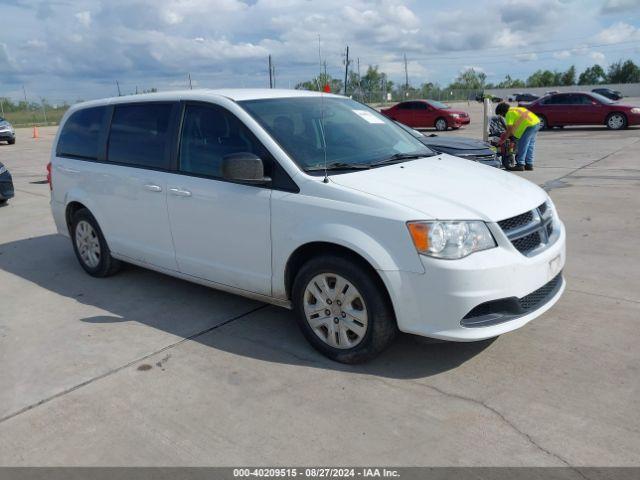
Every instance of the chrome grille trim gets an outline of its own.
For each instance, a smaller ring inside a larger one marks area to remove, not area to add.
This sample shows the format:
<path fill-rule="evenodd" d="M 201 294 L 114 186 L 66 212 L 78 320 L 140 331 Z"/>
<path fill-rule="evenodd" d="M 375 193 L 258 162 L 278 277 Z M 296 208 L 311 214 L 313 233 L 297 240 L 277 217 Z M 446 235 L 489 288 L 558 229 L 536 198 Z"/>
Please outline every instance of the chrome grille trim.
<path fill-rule="evenodd" d="M 554 236 L 552 211 L 545 202 L 536 208 L 528 212 L 497 222 L 514 247 L 521 253 L 526 256 L 534 256 L 547 248 L 555 240 Z"/>

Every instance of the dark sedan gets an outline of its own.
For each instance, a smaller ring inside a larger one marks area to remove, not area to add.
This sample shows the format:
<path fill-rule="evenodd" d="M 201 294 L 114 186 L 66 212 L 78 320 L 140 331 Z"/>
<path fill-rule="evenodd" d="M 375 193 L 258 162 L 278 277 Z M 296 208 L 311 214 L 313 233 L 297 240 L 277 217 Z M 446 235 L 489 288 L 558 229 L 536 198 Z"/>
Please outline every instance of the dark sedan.
<path fill-rule="evenodd" d="M 620 91 L 616 91 L 608 88 L 596 88 L 591 90 L 593 92 L 615 101 L 620 100 L 624 97 Z"/>
<path fill-rule="evenodd" d="M 14 189 L 11 175 L 5 166 L 0 162 L 0 206 L 6 204 L 8 200 L 14 196 Z"/>
<path fill-rule="evenodd" d="M 465 137 L 443 137 L 435 134 L 427 135 L 406 126 L 398 122 L 395 122 L 401 127 L 429 148 L 438 153 L 444 153 L 481 163 L 490 166 L 499 168 L 502 166 L 500 160 L 498 160 L 495 150 L 487 143 L 476 139 Z"/>

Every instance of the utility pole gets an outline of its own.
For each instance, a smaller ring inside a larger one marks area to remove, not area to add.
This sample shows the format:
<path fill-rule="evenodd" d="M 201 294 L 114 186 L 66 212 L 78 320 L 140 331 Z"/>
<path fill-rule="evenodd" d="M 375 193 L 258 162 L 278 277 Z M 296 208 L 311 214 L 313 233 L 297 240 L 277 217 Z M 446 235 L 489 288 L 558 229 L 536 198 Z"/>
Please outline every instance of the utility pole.
<path fill-rule="evenodd" d="M 115 80 L 115 81 L 117 88 L 118 92 L 118 96 L 121 96 L 121 92 L 118 80 Z"/>
<path fill-rule="evenodd" d="M 192 90 L 192 81 L 191 76 L 189 71 L 188 75 L 189 87 L 190 90 Z"/>
<path fill-rule="evenodd" d="M 268 56 L 269 82 L 269 88 L 272 89 L 274 88 L 273 83 L 273 73 L 272 58 L 270 54 Z"/>
<path fill-rule="evenodd" d="M 4 99 L 3 97 L 0 97 L 0 108 L 1 116 L 4 117 L 4 111 L 3 107 Z"/>
<path fill-rule="evenodd" d="M 44 122 L 46 125 L 47 121 L 46 112 L 45 103 L 45 99 L 43 98 L 41 98 L 41 102 L 44 119 Z"/>
<path fill-rule="evenodd" d="M 404 56 L 404 60 L 405 78 L 405 97 L 409 96 L 408 95 L 409 87 L 408 74 L 408 70 L 406 54 L 405 52 Z"/>
<path fill-rule="evenodd" d="M 27 107 L 28 107 L 28 102 L 26 92 L 25 86 L 23 85 L 22 85 L 24 97 L 24 100 Z"/>
<path fill-rule="evenodd" d="M 347 92 L 348 70 L 350 61 L 349 60 L 349 46 L 347 45 L 346 49 L 345 66 L 344 87 L 344 94 L 346 97 L 347 93 Z"/>

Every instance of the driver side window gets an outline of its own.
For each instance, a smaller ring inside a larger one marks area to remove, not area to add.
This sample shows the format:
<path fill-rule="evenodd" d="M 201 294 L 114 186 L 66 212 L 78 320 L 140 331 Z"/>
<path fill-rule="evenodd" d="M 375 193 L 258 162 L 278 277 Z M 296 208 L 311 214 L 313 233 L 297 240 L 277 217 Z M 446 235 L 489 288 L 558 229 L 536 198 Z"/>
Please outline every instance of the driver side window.
<path fill-rule="evenodd" d="M 268 174 L 270 164 L 266 150 L 246 127 L 232 114 L 223 108 L 211 105 L 188 104 L 185 109 L 180 139 L 179 156 L 179 171 L 187 173 L 215 178 L 222 178 L 221 167 L 223 158 L 228 155 L 236 153 L 247 152 L 252 153 L 262 158 L 265 163 L 265 173 Z"/>

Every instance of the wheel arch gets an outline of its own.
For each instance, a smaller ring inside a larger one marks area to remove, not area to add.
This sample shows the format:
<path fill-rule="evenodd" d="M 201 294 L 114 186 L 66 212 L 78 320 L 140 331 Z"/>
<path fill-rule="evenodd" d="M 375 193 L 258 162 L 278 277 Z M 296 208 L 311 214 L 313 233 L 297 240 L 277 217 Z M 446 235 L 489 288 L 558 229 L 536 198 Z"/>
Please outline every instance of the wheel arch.
<path fill-rule="evenodd" d="M 625 121 L 625 129 L 628 125 L 629 119 L 627 113 L 623 111 L 615 110 L 609 112 L 606 116 L 603 125 L 607 126 L 609 118 L 614 115 L 617 114 L 621 114 Z"/>
<path fill-rule="evenodd" d="M 393 308 L 393 303 L 387 287 L 384 281 L 370 261 L 360 254 L 352 249 L 336 243 L 321 241 L 316 241 L 305 243 L 294 250 L 286 262 L 284 274 L 285 289 L 287 298 L 291 299 L 294 282 L 297 274 L 305 263 L 317 256 L 321 255 L 332 254 L 346 258 L 355 262 L 367 271 L 381 287 L 392 308 Z"/>

